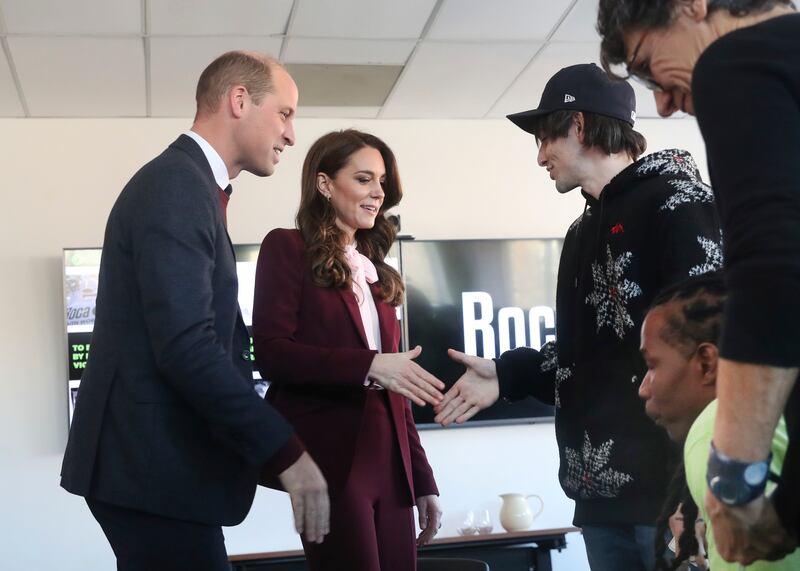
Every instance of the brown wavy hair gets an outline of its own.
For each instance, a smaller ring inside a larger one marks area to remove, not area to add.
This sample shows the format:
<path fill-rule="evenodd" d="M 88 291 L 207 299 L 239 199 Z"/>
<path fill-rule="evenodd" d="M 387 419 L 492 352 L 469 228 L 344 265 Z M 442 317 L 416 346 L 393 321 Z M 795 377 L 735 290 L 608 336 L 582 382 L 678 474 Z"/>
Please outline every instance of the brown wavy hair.
<path fill-rule="evenodd" d="M 355 238 L 358 251 L 372 261 L 377 270 L 382 300 L 396 306 L 403 302 L 404 288 L 401 275 L 383 261 L 396 237 L 396 227 L 385 218 L 385 211 L 398 204 L 403 196 L 394 152 L 377 136 L 351 129 L 327 133 L 319 138 L 310 148 L 304 162 L 301 181 L 301 200 L 296 219 L 296 224 L 305 242 L 307 256 L 311 264 L 314 283 L 319 286 L 339 288 L 352 287 L 351 272 L 344 255 L 344 232 L 337 226 L 335 210 L 317 189 L 317 178 L 319 173 L 324 173 L 332 179 L 347 164 L 354 153 L 366 147 L 375 148 L 381 155 L 385 164 L 384 200 L 372 228 L 356 230 Z"/>

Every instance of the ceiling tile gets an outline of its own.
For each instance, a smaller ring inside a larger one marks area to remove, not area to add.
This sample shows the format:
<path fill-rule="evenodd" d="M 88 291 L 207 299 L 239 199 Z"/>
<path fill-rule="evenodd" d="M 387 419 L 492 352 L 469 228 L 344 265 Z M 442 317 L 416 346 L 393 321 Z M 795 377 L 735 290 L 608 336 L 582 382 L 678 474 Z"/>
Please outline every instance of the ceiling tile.
<path fill-rule="evenodd" d="M 359 0 L 299 0 L 292 26 L 289 32 L 290 36 L 320 37 L 331 38 L 415 39 L 419 37 L 437 0 L 371 0 L 367 1 Z"/>
<path fill-rule="evenodd" d="M 355 40 L 296 38 L 288 38 L 284 50 L 283 61 L 287 63 L 357 64 L 362 65 L 404 65 L 416 44 L 416 40 Z"/>
<path fill-rule="evenodd" d="M 439 11 L 426 39 L 449 40 L 498 40 L 509 41 L 513 40 L 534 41 L 545 40 L 571 3 L 571 0 L 550 0 L 543 2 L 533 2 L 529 0 L 496 0 L 491 2 L 484 0 L 445 0 Z"/>
<path fill-rule="evenodd" d="M 198 79 L 205 67 L 218 56 L 227 51 L 238 49 L 260 51 L 277 57 L 282 41 L 276 38 L 202 37 L 183 37 L 179 38 L 155 37 L 150 39 L 151 115 L 155 117 L 192 117 L 195 112 L 195 92 Z"/>
<path fill-rule="evenodd" d="M 285 33 L 293 0 L 227 0 L 223 2 L 216 0 L 157 0 L 149 3 L 150 33 L 154 35 L 277 35 Z"/>
<path fill-rule="evenodd" d="M 2 9 L 8 34 L 87 34 L 102 35 L 141 34 L 143 30 L 142 0 L 2 0 Z"/>
<path fill-rule="evenodd" d="M 4 55 L 0 55 L 0 116 L 5 117 L 22 117 L 24 113 L 8 63 L 7 59 Z"/>
<path fill-rule="evenodd" d="M 487 117 L 499 118 L 508 114 L 537 107 L 543 90 L 549 78 L 562 68 L 579 63 L 599 63 L 599 41 L 570 43 L 566 42 L 552 42 L 545 47 L 536 59 L 520 76 L 508 91 L 498 102 Z M 637 116 L 642 117 L 657 116 L 652 95 L 641 91 L 639 85 L 634 83 L 637 100 Z"/>
<path fill-rule="evenodd" d="M 9 37 L 8 42 L 30 115 L 36 117 L 117 117 L 144 116 L 146 111 L 143 44 L 140 38 L 22 37 Z"/>
<path fill-rule="evenodd" d="M 382 117 L 403 118 L 471 118 L 482 117 L 538 50 L 541 44 L 529 43 L 449 43 L 425 42 L 418 47 L 385 107 Z"/>
<path fill-rule="evenodd" d="M 565 19 L 559 27 L 552 39 L 558 41 L 581 42 L 599 40 L 599 36 L 595 29 L 596 24 L 598 4 L 597 0 L 578 0 L 578 1 Z"/>
<path fill-rule="evenodd" d="M 300 93 L 300 104 L 314 106 L 379 106 L 383 104 L 402 70 L 402 66 L 332 65 L 326 64 L 287 64 L 287 68 L 296 82 Z"/>

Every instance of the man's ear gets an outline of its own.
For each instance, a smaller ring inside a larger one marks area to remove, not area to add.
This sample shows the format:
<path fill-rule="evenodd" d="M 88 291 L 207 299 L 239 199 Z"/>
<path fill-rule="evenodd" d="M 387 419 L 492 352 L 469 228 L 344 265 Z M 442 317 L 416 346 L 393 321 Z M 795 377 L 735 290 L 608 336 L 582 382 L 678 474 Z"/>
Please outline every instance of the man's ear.
<path fill-rule="evenodd" d="M 708 0 L 679 0 L 675 9 L 675 13 L 679 15 L 684 15 L 696 22 L 699 22 L 705 20 L 708 14 Z"/>
<path fill-rule="evenodd" d="M 238 85 L 233 87 L 229 90 L 226 102 L 229 108 L 231 113 L 234 117 L 239 118 L 244 114 L 244 109 L 249 96 L 247 90 L 244 86 Z"/>
<path fill-rule="evenodd" d="M 573 124 L 576 130 L 576 134 L 580 143 L 583 144 L 585 136 L 585 118 L 583 112 L 576 112 L 573 116 Z"/>
<path fill-rule="evenodd" d="M 719 358 L 719 353 L 718 348 L 714 343 L 704 342 L 698 346 L 696 353 L 701 369 L 703 377 L 702 385 L 710 386 L 715 385 L 716 381 Z"/>

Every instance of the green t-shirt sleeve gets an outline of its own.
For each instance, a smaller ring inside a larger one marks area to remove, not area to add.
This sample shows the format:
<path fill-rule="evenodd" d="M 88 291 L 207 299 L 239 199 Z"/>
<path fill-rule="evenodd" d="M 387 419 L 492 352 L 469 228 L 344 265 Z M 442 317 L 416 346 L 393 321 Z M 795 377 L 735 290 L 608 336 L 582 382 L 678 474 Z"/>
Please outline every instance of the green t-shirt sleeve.
<path fill-rule="evenodd" d="M 712 439 L 718 401 L 714 400 L 704 410 L 693 423 L 684 445 L 684 462 L 688 487 L 691 495 L 699 509 L 699 513 L 706 523 L 706 535 L 710 568 L 714 571 L 793 571 L 800 569 L 800 550 L 797 550 L 782 560 L 776 562 L 758 561 L 747 567 L 738 564 L 724 561 L 716 550 L 712 527 L 706 512 L 704 504 L 708 456 Z M 788 438 L 784 419 L 780 418 L 772 443 L 772 459 L 770 470 L 780 475 L 788 443 Z M 774 486 L 771 482 L 766 490 L 769 494 Z"/>
<path fill-rule="evenodd" d="M 713 400 L 699 415 L 691 427 L 684 446 L 684 463 L 688 487 L 691 495 L 698 507 L 700 516 L 708 523 L 708 519 L 704 504 L 704 500 L 706 485 L 706 478 L 708 455 L 713 434 L 713 429 L 717 406 L 717 401 Z"/>

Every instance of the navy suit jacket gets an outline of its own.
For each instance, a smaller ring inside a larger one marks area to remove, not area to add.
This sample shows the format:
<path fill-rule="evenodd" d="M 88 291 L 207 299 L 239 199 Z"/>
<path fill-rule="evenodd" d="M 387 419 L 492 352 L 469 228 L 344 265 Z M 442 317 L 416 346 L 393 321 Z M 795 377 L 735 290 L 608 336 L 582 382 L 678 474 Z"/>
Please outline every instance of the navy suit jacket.
<path fill-rule="evenodd" d="M 248 334 L 237 305 L 238 284 L 233 250 L 224 223 L 217 186 L 209 165 L 197 143 L 183 134 L 164 152 L 136 173 L 120 194 L 110 214 L 105 235 L 100 272 L 96 316 L 88 363 L 83 375 L 63 464 L 61 485 L 70 492 L 104 502 L 169 517 L 215 525 L 236 525 L 246 516 L 253 499 L 260 467 L 288 443 L 293 431 L 289 424 L 254 392 Z"/>
<path fill-rule="evenodd" d="M 293 425 L 306 448 L 325 476 L 332 496 L 336 495 L 345 485 L 354 458 L 367 390 L 364 381 L 376 351 L 369 349 L 355 294 L 351 288 L 328 288 L 315 285 L 302 238 L 298 230 L 276 229 L 269 233 L 262 244 L 257 265 L 253 320 L 253 334 L 257 365 L 263 376 L 271 382 L 266 397 Z M 387 391 L 390 412 L 407 482 L 407 501 L 411 506 L 418 496 L 438 494 L 432 471 L 420 442 L 408 400 L 400 395 Z M 395 308 L 382 300 L 377 282 L 370 287 L 378 312 L 382 350 L 387 353 L 397 351 L 400 334 Z M 274 479 L 265 479 L 265 484 L 278 487 Z"/>

